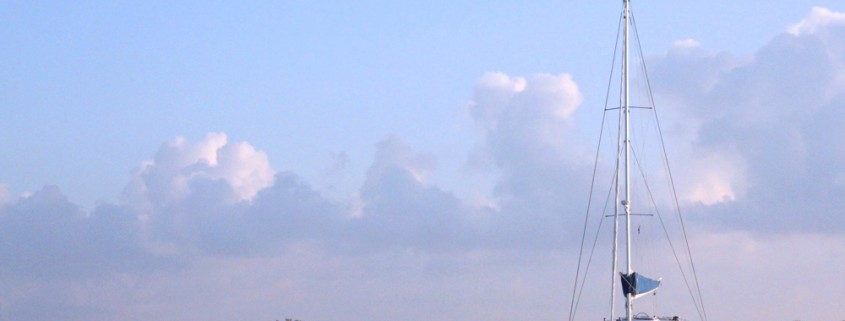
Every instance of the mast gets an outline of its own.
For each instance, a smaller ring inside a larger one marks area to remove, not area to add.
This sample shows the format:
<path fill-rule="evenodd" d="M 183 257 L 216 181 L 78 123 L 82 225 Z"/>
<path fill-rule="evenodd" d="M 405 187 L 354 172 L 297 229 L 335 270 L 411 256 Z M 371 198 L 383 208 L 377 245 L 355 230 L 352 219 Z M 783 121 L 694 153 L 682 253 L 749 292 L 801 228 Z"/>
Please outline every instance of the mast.
<path fill-rule="evenodd" d="M 616 290 L 616 282 L 611 283 L 610 320 L 621 321 L 634 321 L 634 300 L 655 291 L 661 284 L 661 278 L 652 279 L 636 272 L 633 266 L 632 216 L 637 215 L 632 213 L 632 196 L 631 163 L 632 159 L 631 108 L 641 108 L 654 110 L 653 98 L 647 76 L 644 78 L 649 91 L 647 98 L 650 103 L 649 107 L 632 107 L 630 91 L 630 66 L 631 28 L 636 28 L 631 10 L 631 0 L 623 0 L 623 10 L 619 24 L 624 23 L 622 30 L 618 29 L 611 70 L 604 110 L 606 115 L 611 110 L 618 111 L 618 118 L 615 172 L 613 182 L 614 194 L 613 219 L 613 233 L 612 272 L 613 278 L 620 277 L 622 290 L 625 301 L 625 317 L 615 318 L 617 297 Z M 609 108 L 610 94 L 616 66 L 619 62 L 618 49 L 620 35 L 623 41 L 623 52 L 621 64 L 621 81 L 617 107 Z M 577 302 L 576 298 L 580 298 L 579 285 L 583 291 L 583 284 L 578 281 L 588 221 L 585 217 L 585 231 L 582 235 L 581 252 L 579 252 L 579 261 L 570 312 L 570 321 L 574 319 Z M 671 171 L 668 171 L 668 162 L 658 121 L 657 127 L 663 154 L 664 164 L 669 174 L 670 182 L 677 212 L 680 217 L 674 184 L 671 180 Z M 623 214 L 625 221 L 625 268 L 620 267 L 621 230 L 619 225 Z M 586 215 L 589 217 L 595 183 L 595 169 L 598 165 L 602 139 L 600 139 L 596 154 L 596 161 Z M 674 255 L 688 288 L 691 287 L 676 254 Z M 645 191 L 652 203 L 646 204 L 655 206 L 651 192 L 646 184 Z M 700 315 L 703 308 L 696 301 L 695 295 L 689 289 Z M 650 320 L 665 320 L 668 318 L 652 316 Z M 675 249 L 670 239 L 669 244 L 675 254 Z M 606 123 L 603 116 L 602 123 L 603 130 Z M 683 219 L 679 220 L 683 229 Z M 644 64 L 642 72 L 646 74 Z M 685 242 L 687 237 L 684 229 Z M 698 287 L 697 279 L 694 286 Z M 641 47 L 639 52 L 642 57 Z M 694 265 L 692 270 L 695 275 Z"/>
<path fill-rule="evenodd" d="M 624 174 L 625 178 L 624 197 L 622 204 L 624 207 L 626 223 L 626 262 L 627 264 L 626 275 L 631 275 L 633 272 L 632 266 L 631 235 L 630 172 L 630 165 L 629 161 L 630 149 L 630 116 L 629 73 L 629 36 L 630 14 L 630 0 L 623 0 L 625 5 L 623 14 L 624 30 L 623 43 L 624 59 L 622 71 L 624 79 L 623 107 L 624 125 Z M 626 296 L 626 321 L 632 321 L 633 309 L 633 294 L 629 293 Z"/>

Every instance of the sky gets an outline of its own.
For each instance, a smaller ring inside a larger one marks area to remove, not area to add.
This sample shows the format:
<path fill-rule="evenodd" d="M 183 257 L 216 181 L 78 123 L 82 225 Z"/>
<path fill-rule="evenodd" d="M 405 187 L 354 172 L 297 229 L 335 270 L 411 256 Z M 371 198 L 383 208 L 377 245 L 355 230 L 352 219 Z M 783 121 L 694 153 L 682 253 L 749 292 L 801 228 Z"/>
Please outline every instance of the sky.
<path fill-rule="evenodd" d="M 367 1 L 194 2 L 5 2 L 0 5 L 0 285 L 0 320 L 279 320 L 290 318 L 305 320 L 559 320 L 568 316 L 579 246 L 621 1 L 436 1 L 407 3 Z M 845 264 L 845 216 L 841 215 L 845 181 L 845 5 L 839 1 L 634 1 L 633 9 L 663 128 L 709 319 L 780 320 L 844 320 L 845 310 L 836 296 L 845 285 L 838 276 Z M 698 320 L 674 271 L 664 274 L 664 288 L 641 308 Z M 579 319 L 603 318 L 610 289 L 596 271 L 579 309 Z M 674 266 L 673 257 L 646 251 L 642 269 L 659 271 Z M 606 251 L 593 264 L 609 267 Z M 600 160 L 599 174 L 610 169 L 608 159 Z"/>

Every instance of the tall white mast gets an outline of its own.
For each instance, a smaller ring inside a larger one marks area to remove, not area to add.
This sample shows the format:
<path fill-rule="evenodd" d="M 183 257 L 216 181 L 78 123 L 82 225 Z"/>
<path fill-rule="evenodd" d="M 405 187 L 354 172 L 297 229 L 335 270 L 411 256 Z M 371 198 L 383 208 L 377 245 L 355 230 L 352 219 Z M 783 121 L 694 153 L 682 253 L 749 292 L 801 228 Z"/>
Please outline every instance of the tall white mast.
<path fill-rule="evenodd" d="M 630 149 L 630 123 L 629 78 L 629 25 L 631 24 L 630 17 L 630 0 L 624 0 L 625 7 L 623 16 L 624 22 L 624 38 L 623 42 L 624 58 L 623 66 L 624 82 L 623 104 L 624 124 L 624 147 L 625 189 L 624 187 L 625 196 L 622 202 L 625 211 L 626 223 L 626 260 L 627 266 L 626 275 L 633 273 L 632 264 L 631 241 L 631 230 L 630 177 L 630 165 L 629 161 Z M 633 309 L 633 294 L 629 293 L 626 296 L 626 321 L 632 321 Z"/>

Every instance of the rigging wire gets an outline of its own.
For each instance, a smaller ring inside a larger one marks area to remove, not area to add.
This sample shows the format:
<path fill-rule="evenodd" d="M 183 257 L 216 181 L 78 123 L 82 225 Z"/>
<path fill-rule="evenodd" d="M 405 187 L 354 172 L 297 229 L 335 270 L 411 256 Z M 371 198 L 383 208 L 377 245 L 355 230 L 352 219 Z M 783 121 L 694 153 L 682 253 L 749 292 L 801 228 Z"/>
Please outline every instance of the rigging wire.
<path fill-rule="evenodd" d="M 589 271 L 593 257 L 597 244 L 600 233 L 601 227 L 604 220 L 604 215 L 602 215 L 598 225 L 597 229 L 590 252 L 585 268 L 584 280 L 580 283 L 580 287 L 578 291 L 577 299 L 574 306 L 574 310 L 578 311 L 577 310 L 580 303 L 580 299 L 584 289 L 586 282 L 587 271 Z M 610 197 L 609 196 L 613 190 L 611 187 L 608 191 L 607 201 L 605 202 L 605 206 L 602 212 L 603 214 L 607 209 Z M 610 185 L 613 186 L 613 183 Z"/>
<path fill-rule="evenodd" d="M 596 161 L 593 170 L 590 190 L 582 234 L 577 267 L 576 270 L 575 280 L 570 304 L 569 321 L 573 321 L 576 305 L 576 293 L 578 292 L 578 288 L 580 277 L 580 273 L 582 262 L 585 241 L 589 218 L 590 209 L 592 204 L 593 193 L 595 182 L 595 178 L 598 165 L 598 152 L 597 150 Z M 602 122 L 602 126 L 600 132 L 604 132 L 604 126 L 605 118 L 603 115 Z M 599 139 L 599 147 L 601 144 L 601 139 Z M 579 297 L 577 301 L 581 301 Z"/>
<path fill-rule="evenodd" d="M 646 82 L 649 102 L 653 109 L 653 113 L 660 140 L 663 161 L 669 177 L 674 205 L 681 227 L 683 233 L 684 241 L 688 255 L 696 289 L 698 293 L 698 303 L 696 309 L 700 304 L 703 315 L 703 321 L 708 321 L 706 310 L 704 307 L 703 297 L 695 266 L 691 249 L 689 243 L 688 235 L 680 208 L 679 202 L 671 169 L 668 160 L 668 156 L 656 107 L 647 70 L 647 67 L 644 59 L 642 59 L 642 67 Z M 637 46 L 641 57 L 643 57 L 642 52 L 642 48 L 636 25 L 636 21 L 632 13 L 631 17 L 637 42 Z"/>
<path fill-rule="evenodd" d="M 702 312 L 703 307 L 699 309 L 699 303 L 696 298 L 690 285 L 689 280 L 683 268 L 683 264 L 681 262 L 662 216 L 654 198 L 654 197 L 638 158 L 635 150 L 633 156 L 643 179 L 643 183 L 648 195 L 665 235 L 670 248 L 677 264 L 683 280 L 694 303 L 694 305 L 700 318 L 704 319 Z"/>
<path fill-rule="evenodd" d="M 605 102 L 600 129 L 598 146 L 597 146 L 589 193 L 582 234 L 578 262 L 572 296 L 570 304 L 569 321 L 574 321 L 574 315 L 577 309 L 576 302 L 576 294 L 578 288 L 580 276 L 580 272 L 587 229 L 595 184 L 599 158 L 604 130 L 610 94 L 610 90 L 615 68 L 615 64 L 611 62 L 611 69 L 609 77 Z M 621 12 L 617 29 L 616 43 L 614 51 L 612 62 L 615 62 L 618 51 L 618 47 L 621 24 Z M 583 284 L 586 280 L 586 270 L 585 273 L 585 279 L 581 287 L 583 290 Z M 603 219 L 603 215 L 598 225 L 600 226 Z M 580 302 L 580 293 L 578 300 Z M 594 248 L 590 252 L 594 252 Z M 585 269 L 589 266 L 589 262 Z M 590 258 L 593 257 L 591 253 Z M 596 234 L 598 235 L 598 230 Z"/>

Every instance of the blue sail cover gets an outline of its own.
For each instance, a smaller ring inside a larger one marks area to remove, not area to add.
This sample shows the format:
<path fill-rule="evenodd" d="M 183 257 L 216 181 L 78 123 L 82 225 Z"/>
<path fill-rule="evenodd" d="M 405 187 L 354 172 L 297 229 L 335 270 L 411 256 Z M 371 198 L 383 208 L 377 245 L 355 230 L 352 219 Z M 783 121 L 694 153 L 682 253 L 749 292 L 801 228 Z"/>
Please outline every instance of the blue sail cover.
<path fill-rule="evenodd" d="M 621 273 L 620 274 L 622 281 L 622 287 L 624 295 L 632 294 L 633 297 L 636 298 L 654 291 L 660 284 L 660 280 L 654 280 L 643 276 L 635 272 L 628 275 Z"/>

